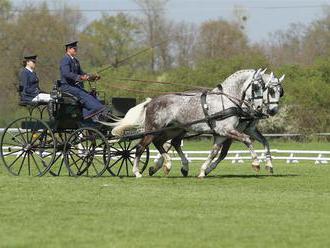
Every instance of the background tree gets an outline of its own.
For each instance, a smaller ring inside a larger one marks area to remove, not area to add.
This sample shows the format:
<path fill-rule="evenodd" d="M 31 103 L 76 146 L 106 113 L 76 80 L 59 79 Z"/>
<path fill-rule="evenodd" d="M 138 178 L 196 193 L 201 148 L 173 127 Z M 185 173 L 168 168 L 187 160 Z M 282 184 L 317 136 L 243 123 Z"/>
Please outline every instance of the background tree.
<path fill-rule="evenodd" d="M 226 58 L 240 54 L 245 53 L 248 47 L 247 38 L 245 34 L 241 31 L 238 24 L 234 23 L 230 23 L 224 20 L 213 20 L 202 23 L 200 27 L 195 49 L 195 53 L 196 59 L 201 60 L 205 59 Z"/>
<path fill-rule="evenodd" d="M 165 14 L 165 8 L 168 0 L 135 0 L 136 3 L 142 8 L 144 17 L 140 21 L 141 29 L 143 30 L 145 38 L 145 42 L 148 47 L 155 47 L 150 52 L 150 70 L 154 71 L 157 69 L 168 69 L 171 63 L 170 50 L 170 36 L 172 24 L 167 21 Z M 157 47 L 154 45 L 159 44 Z"/>
<path fill-rule="evenodd" d="M 83 49 L 84 47 L 82 56 L 90 63 L 90 66 L 99 67 L 105 65 L 112 64 L 116 67 L 118 66 L 118 62 L 122 59 L 133 53 L 134 49 L 136 49 L 137 41 L 136 41 L 139 31 L 139 27 L 134 23 L 132 18 L 122 13 L 120 13 L 114 16 L 103 14 L 99 20 L 94 21 L 84 29 L 80 36 Z"/>

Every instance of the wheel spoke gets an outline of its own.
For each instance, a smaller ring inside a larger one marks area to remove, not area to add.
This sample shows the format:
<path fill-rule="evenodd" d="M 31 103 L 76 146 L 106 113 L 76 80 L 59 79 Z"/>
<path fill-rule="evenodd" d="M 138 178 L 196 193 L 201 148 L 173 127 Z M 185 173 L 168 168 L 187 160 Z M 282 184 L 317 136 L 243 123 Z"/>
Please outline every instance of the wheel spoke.
<path fill-rule="evenodd" d="M 58 174 L 59 176 L 62 169 L 64 161 L 64 159 L 62 159 L 60 165 L 58 172 Z"/>
<path fill-rule="evenodd" d="M 123 159 L 117 173 L 117 176 L 119 176 L 121 170 L 124 162 L 124 159 Z"/>
<path fill-rule="evenodd" d="M 13 135 L 9 130 L 8 133 L 9 134 L 11 135 L 13 139 L 12 140 L 14 141 L 19 140 L 20 143 L 17 142 L 18 146 L 20 144 L 25 144 L 26 143 L 24 137 L 19 128 L 18 129 L 22 137 L 22 139 L 19 139 L 17 135 Z"/>
<path fill-rule="evenodd" d="M 28 153 L 25 153 L 22 161 L 18 172 L 18 176 L 20 174 L 22 167 L 25 161 L 26 155 Z"/>
<path fill-rule="evenodd" d="M 93 167 L 96 174 L 98 175 L 98 172 L 95 165 L 93 161 L 92 162 L 92 167 Z"/>
<path fill-rule="evenodd" d="M 107 168 L 110 169 L 122 159 L 122 157 L 121 157 L 117 159 L 112 165 Z"/>
<path fill-rule="evenodd" d="M 41 173 L 41 171 L 32 153 L 31 155 L 32 159 L 34 162 L 34 163 L 36 166 L 39 172 L 40 175 Z"/>
<path fill-rule="evenodd" d="M 30 177 L 31 174 L 30 161 L 30 154 L 28 151 L 27 155 L 28 159 L 28 173 Z"/>
<path fill-rule="evenodd" d="M 125 160 L 126 171 L 127 177 L 129 175 L 128 166 L 127 160 Z"/>
<path fill-rule="evenodd" d="M 5 154 L 3 154 L 3 157 L 10 155 L 13 155 L 11 154 L 15 153 L 25 150 L 23 149 L 24 148 L 20 149 L 16 151 L 17 150 L 10 152 L 9 152 Z"/>
<path fill-rule="evenodd" d="M 11 168 L 14 163 L 21 157 L 22 157 L 23 154 L 25 154 L 25 152 L 22 152 L 12 163 L 7 167 L 10 168 Z"/>

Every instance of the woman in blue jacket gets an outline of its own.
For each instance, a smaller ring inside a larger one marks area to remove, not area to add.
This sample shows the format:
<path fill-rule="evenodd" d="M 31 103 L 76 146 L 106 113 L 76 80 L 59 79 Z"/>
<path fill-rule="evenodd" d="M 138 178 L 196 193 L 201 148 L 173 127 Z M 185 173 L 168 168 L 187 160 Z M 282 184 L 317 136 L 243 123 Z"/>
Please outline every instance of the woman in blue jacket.
<path fill-rule="evenodd" d="M 50 95 L 45 93 L 42 93 L 39 86 L 39 80 L 35 71 L 37 55 L 30 55 L 24 57 L 23 65 L 24 67 L 20 73 L 20 81 L 21 101 L 24 102 L 48 102 L 50 99 Z"/>

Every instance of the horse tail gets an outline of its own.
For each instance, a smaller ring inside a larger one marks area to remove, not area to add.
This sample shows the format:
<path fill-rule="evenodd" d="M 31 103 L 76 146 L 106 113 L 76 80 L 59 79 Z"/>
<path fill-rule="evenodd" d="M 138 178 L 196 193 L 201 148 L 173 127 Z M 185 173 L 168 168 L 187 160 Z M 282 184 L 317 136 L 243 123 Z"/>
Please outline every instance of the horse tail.
<path fill-rule="evenodd" d="M 143 126 L 145 122 L 146 108 L 147 104 L 153 99 L 147 97 L 146 101 L 143 102 L 130 109 L 126 114 L 124 118 L 116 122 L 109 124 L 114 127 L 111 132 L 113 136 L 122 136 L 125 130 L 128 130 L 134 128 Z"/>

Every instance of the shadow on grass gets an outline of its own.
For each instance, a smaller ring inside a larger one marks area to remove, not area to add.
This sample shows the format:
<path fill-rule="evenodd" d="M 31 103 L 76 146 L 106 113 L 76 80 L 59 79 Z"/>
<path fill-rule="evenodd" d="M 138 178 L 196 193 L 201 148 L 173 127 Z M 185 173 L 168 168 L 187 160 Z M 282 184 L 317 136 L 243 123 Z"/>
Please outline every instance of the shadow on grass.
<path fill-rule="evenodd" d="M 184 177 L 182 176 L 168 176 L 160 175 L 148 176 L 144 176 L 143 179 L 154 179 L 152 178 L 158 179 L 162 179 L 166 178 L 171 179 L 192 179 L 205 180 L 212 179 L 231 178 L 240 178 L 244 179 L 255 178 L 263 179 L 261 178 L 269 178 L 276 177 L 274 178 L 291 177 L 296 177 L 300 175 L 296 174 L 286 174 L 266 175 L 244 175 L 231 174 L 227 175 L 209 175 L 202 179 L 199 179 L 196 175 Z M 134 176 L 128 176 L 130 177 L 124 176 L 120 177 L 121 178 L 134 178 Z"/>

